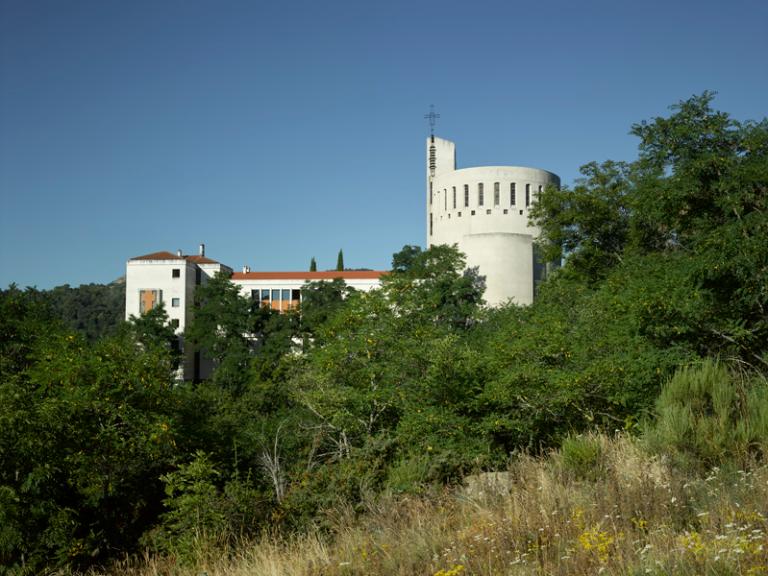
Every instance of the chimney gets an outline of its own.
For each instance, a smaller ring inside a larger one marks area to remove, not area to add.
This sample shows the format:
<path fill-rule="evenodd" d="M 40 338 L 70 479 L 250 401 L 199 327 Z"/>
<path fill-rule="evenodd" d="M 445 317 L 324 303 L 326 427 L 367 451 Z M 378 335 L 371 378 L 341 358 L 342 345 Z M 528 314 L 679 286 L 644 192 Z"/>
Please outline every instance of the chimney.
<path fill-rule="evenodd" d="M 176 253 L 177 255 L 177 257 L 182 257 L 182 250 L 180 249 L 178 249 Z"/>
<path fill-rule="evenodd" d="M 205 255 L 205 244 L 203 243 L 202 242 L 199 246 L 199 256 L 204 257 Z"/>
<path fill-rule="evenodd" d="M 244 265 L 242 269 L 242 272 L 245 273 L 249 273 L 250 271 L 250 267 L 246 265 Z"/>

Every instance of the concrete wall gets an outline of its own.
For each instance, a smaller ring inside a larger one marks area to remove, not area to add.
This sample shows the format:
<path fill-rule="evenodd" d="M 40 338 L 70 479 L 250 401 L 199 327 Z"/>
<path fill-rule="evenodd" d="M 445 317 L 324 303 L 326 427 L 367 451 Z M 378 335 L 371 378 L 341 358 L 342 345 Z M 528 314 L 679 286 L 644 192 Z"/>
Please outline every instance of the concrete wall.
<path fill-rule="evenodd" d="M 452 142 L 435 137 L 427 139 L 427 245 L 454 244 L 467 255 L 467 266 L 479 268 L 479 272 L 486 277 L 487 287 L 485 298 L 488 305 L 498 305 L 511 300 L 518 304 L 531 304 L 534 296 L 533 240 L 538 236 L 539 229 L 528 225 L 528 211 L 539 191 L 548 185 L 560 186 L 559 177 L 551 172 L 535 168 L 511 166 L 492 166 L 455 169 L 455 147 Z M 514 184 L 514 200 L 510 195 Z M 482 185 L 482 200 L 481 204 L 480 185 Z M 526 190 L 529 198 L 526 204 Z"/>
<path fill-rule="evenodd" d="M 178 320 L 179 325 L 176 333 L 181 334 L 186 326 L 188 320 L 186 312 L 194 289 L 195 275 L 195 265 L 181 258 L 172 260 L 128 260 L 126 272 L 126 321 L 131 315 L 140 316 L 140 304 L 139 295 L 141 290 L 161 290 L 166 312 L 170 320 Z M 173 269 L 179 269 L 179 278 L 173 278 Z M 172 306 L 174 299 L 178 299 L 178 306 Z"/>
<path fill-rule="evenodd" d="M 250 298 L 252 290 L 271 289 L 290 289 L 288 290 L 300 289 L 307 284 L 307 280 L 298 278 L 272 279 L 239 279 L 235 277 L 231 281 L 238 286 L 243 295 Z M 377 279 L 361 278 L 344 278 L 345 284 L 349 287 L 362 291 L 367 291 L 379 287 L 381 282 Z"/>

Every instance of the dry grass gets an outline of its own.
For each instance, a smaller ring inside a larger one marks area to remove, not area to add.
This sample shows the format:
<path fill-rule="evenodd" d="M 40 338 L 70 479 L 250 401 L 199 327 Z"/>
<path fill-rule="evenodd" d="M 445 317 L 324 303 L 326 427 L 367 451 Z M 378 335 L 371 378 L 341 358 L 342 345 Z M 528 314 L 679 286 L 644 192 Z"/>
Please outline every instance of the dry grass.
<path fill-rule="evenodd" d="M 269 537 L 240 546 L 234 555 L 201 549 L 195 566 L 179 567 L 169 558 L 149 558 L 117 565 L 111 574 L 139 576 L 205 573 L 209 576 L 280 575 L 344 576 L 359 575 L 589 575 L 598 574 L 645 575 L 768 575 L 768 467 L 756 467 L 748 472 L 713 471 L 708 477 L 693 479 L 675 471 L 656 458 L 648 455 L 632 439 L 592 436 L 587 440 L 600 443 L 600 474 L 592 480 L 575 476 L 559 452 L 546 459 L 519 458 L 506 474 L 492 477 L 484 488 L 482 477 L 468 490 L 448 492 L 432 497 L 383 497 L 369 505 L 369 512 L 360 518 L 343 509 L 333 513 L 334 532 L 326 538 L 314 533 L 289 539 Z"/>

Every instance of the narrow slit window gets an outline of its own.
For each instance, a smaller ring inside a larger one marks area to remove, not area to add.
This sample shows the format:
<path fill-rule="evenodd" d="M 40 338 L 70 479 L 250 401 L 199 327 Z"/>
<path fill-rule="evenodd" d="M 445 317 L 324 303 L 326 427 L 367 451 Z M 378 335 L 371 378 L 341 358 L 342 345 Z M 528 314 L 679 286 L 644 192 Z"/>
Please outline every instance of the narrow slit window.
<path fill-rule="evenodd" d="M 483 183 L 478 183 L 478 206 L 483 206 L 484 204 L 484 187 Z"/>
<path fill-rule="evenodd" d="M 453 207 L 453 209 L 456 209 L 456 186 L 452 187 L 452 197 L 453 203 L 452 201 Z"/>
<path fill-rule="evenodd" d="M 500 203 L 500 183 L 495 181 L 494 186 L 494 206 L 498 206 Z"/>
<path fill-rule="evenodd" d="M 526 184 L 525 195 L 525 205 L 526 207 L 530 205 L 530 196 L 531 186 L 530 184 Z"/>
<path fill-rule="evenodd" d="M 464 207 L 468 207 L 469 205 L 469 185 L 465 184 L 464 187 Z"/>
<path fill-rule="evenodd" d="M 516 204 L 516 184 L 511 182 L 510 187 L 510 205 L 513 206 Z"/>

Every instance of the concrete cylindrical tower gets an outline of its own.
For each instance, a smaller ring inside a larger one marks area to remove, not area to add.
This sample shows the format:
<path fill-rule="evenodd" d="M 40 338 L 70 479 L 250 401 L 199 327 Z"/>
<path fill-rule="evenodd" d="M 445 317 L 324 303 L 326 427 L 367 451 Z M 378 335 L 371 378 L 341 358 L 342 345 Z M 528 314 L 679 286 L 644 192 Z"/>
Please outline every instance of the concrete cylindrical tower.
<path fill-rule="evenodd" d="M 533 242 L 540 232 L 537 228 L 528 225 L 528 209 L 546 185 L 560 186 L 560 178 L 553 173 L 535 168 L 508 166 L 493 166 L 456 169 L 454 142 L 432 136 L 427 139 L 426 155 L 427 185 L 427 245 L 454 244 L 466 255 L 468 267 L 479 266 L 479 272 L 486 277 L 487 287 L 484 300 L 490 305 L 499 305 L 511 299 L 516 304 L 529 304 L 533 301 L 535 284 L 544 277 L 545 267 L 535 257 Z"/>

